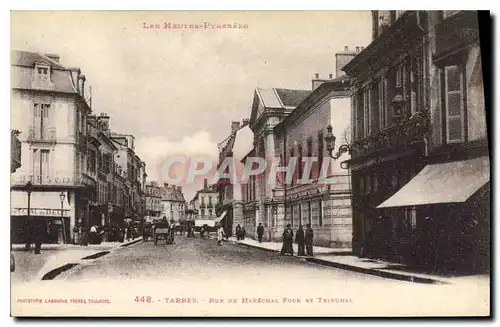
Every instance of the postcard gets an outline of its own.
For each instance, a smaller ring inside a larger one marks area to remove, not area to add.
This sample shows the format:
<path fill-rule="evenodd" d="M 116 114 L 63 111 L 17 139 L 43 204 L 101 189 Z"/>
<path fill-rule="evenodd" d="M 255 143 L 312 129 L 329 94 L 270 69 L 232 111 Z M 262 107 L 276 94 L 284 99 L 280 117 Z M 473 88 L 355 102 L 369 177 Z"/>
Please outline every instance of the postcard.
<path fill-rule="evenodd" d="M 490 13 L 472 11 L 376 10 L 358 11 L 11 11 L 11 152 L 10 227 L 11 315 L 15 317 L 302 317 L 423 317 L 490 316 L 490 161 L 487 124 L 490 112 L 483 70 L 489 70 L 489 53 L 481 47 Z"/>

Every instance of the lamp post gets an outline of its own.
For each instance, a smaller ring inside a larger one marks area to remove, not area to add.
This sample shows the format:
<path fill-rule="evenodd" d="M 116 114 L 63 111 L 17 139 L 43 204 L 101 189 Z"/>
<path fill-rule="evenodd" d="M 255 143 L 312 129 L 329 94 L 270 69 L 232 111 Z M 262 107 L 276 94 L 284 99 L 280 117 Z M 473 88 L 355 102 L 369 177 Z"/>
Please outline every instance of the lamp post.
<path fill-rule="evenodd" d="M 27 194 L 28 199 L 27 206 L 27 223 L 25 226 L 30 226 L 31 223 L 30 218 L 30 206 L 31 198 L 32 186 L 32 182 L 30 181 L 29 180 L 25 187 Z M 26 235 L 26 250 L 29 251 L 31 247 L 31 235 Z M 29 227 L 27 229 L 28 233 L 29 231 Z"/>
<path fill-rule="evenodd" d="M 65 245 L 67 242 L 66 231 L 64 217 L 63 204 L 66 196 L 64 192 L 61 192 L 59 196 L 60 196 L 61 204 L 61 220 L 63 232 L 63 241 Z"/>
<path fill-rule="evenodd" d="M 342 154 L 347 153 L 351 154 L 351 146 L 348 144 L 342 144 L 338 149 L 336 154 L 334 156 L 333 152 L 335 148 L 335 144 L 336 138 L 333 134 L 332 131 L 332 126 L 328 124 L 327 128 L 327 132 L 324 138 L 326 143 L 327 149 L 329 155 L 332 159 L 337 160 Z"/>
<path fill-rule="evenodd" d="M 275 221 L 276 216 L 277 212 L 277 207 L 275 199 L 275 193 L 276 191 L 273 187 L 272 191 L 271 206 L 271 215 L 272 223 L 268 225 L 269 240 L 271 241 L 271 231 L 270 227 L 274 225 L 273 224 Z"/>

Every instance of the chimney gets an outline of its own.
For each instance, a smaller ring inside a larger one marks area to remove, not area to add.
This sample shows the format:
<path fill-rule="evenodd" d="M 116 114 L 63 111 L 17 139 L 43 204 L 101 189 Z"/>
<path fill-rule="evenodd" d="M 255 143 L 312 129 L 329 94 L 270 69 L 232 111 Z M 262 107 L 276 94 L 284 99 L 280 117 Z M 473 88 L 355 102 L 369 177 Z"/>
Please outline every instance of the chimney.
<path fill-rule="evenodd" d="M 314 77 L 312 80 L 312 89 L 313 91 L 321 85 L 324 81 L 319 78 L 319 73 L 316 73 L 315 72 Z"/>
<path fill-rule="evenodd" d="M 208 179 L 204 179 L 204 189 L 208 188 Z"/>
<path fill-rule="evenodd" d="M 242 119 L 242 127 L 248 125 L 249 123 L 249 118 L 246 118 Z"/>
<path fill-rule="evenodd" d="M 240 122 L 238 121 L 233 121 L 231 124 L 231 134 L 235 134 L 238 130 L 240 126 Z"/>
<path fill-rule="evenodd" d="M 56 54 L 46 54 L 45 56 L 57 62 L 59 62 L 60 56 Z"/>
<path fill-rule="evenodd" d="M 177 186 L 177 189 L 178 193 L 182 194 L 182 186 Z"/>
<path fill-rule="evenodd" d="M 82 97 L 84 97 L 84 91 L 85 93 L 84 89 L 86 78 L 84 74 L 80 74 L 78 77 L 78 81 L 79 80 L 83 81 L 81 83 L 81 88 L 78 88 L 80 92 L 79 92 Z"/>
<path fill-rule="evenodd" d="M 314 79 L 315 77 L 315 79 L 319 79 L 319 73 L 315 73 Z"/>
<path fill-rule="evenodd" d="M 345 46 L 344 49 L 345 52 L 348 52 L 349 50 L 348 46 Z"/>
<path fill-rule="evenodd" d="M 365 47 L 360 47 L 360 51 L 363 51 Z"/>
<path fill-rule="evenodd" d="M 330 80 L 333 79 L 333 73 L 332 75 L 330 72 L 329 77 Z"/>
<path fill-rule="evenodd" d="M 358 46 L 356 46 L 356 52 L 359 52 L 360 51 L 360 47 Z"/>
<path fill-rule="evenodd" d="M 168 183 L 164 183 L 164 187 L 167 188 L 168 188 L 169 184 Z"/>

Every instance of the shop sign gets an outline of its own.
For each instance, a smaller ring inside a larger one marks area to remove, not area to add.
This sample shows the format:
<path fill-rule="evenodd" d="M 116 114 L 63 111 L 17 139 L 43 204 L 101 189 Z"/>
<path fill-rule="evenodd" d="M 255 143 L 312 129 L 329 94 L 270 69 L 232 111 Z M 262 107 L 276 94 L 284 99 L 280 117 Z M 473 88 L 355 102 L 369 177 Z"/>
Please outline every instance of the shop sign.
<path fill-rule="evenodd" d="M 61 209 L 48 209 L 34 208 L 30 208 L 30 216 L 35 216 L 60 217 L 61 216 Z M 27 216 L 27 208 L 11 208 L 11 215 L 16 216 Z M 63 210 L 62 209 L 63 213 L 62 215 L 66 217 L 70 215 L 70 210 L 67 209 Z"/>

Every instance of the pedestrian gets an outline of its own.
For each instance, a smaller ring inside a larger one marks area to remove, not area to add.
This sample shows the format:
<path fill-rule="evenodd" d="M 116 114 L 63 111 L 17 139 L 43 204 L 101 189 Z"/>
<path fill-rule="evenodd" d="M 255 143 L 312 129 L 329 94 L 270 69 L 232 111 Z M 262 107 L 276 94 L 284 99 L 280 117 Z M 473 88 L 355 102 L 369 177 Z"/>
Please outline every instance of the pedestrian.
<path fill-rule="evenodd" d="M 264 226 L 263 228 L 262 223 L 259 223 L 259 225 L 257 229 L 258 241 L 260 243 L 262 243 L 262 240 L 264 232 Z"/>
<path fill-rule="evenodd" d="M 305 235 L 305 241 L 307 256 L 313 256 L 313 244 L 314 232 L 310 224 L 307 224 L 307 229 Z"/>
<path fill-rule="evenodd" d="M 27 251 L 31 251 L 31 247 L 33 232 L 33 223 L 31 220 L 27 219 L 24 222 L 23 235 L 24 233 L 25 243 L 25 250 Z"/>
<path fill-rule="evenodd" d="M 293 255 L 293 235 L 294 235 L 290 225 L 289 223 L 283 233 L 283 245 L 281 251 L 281 255 L 283 255 L 288 254 Z"/>
<path fill-rule="evenodd" d="M 236 233 L 236 237 L 238 242 L 241 238 L 241 228 L 240 224 L 238 224 L 235 231 Z"/>
<path fill-rule="evenodd" d="M 41 246 L 43 242 L 46 238 L 48 233 L 47 231 L 47 227 L 45 221 L 42 221 L 38 219 L 35 223 L 33 239 L 35 244 L 35 254 L 41 254 L 40 249 L 41 251 Z"/>
<path fill-rule="evenodd" d="M 302 225 L 299 225 L 299 227 L 296 233 L 295 240 L 298 245 L 298 256 L 305 256 L 305 234 Z"/>
<path fill-rule="evenodd" d="M 225 235 L 224 230 L 222 226 L 219 226 L 217 232 L 217 244 L 220 246 L 222 246 L 222 243 L 224 235 Z"/>
<path fill-rule="evenodd" d="M 241 234 L 241 239 L 244 240 L 246 235 L 246 232 L 245 227 L 242 227 Z"/>

